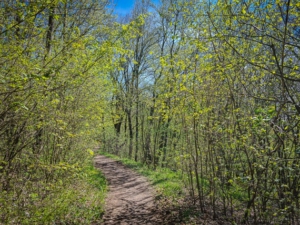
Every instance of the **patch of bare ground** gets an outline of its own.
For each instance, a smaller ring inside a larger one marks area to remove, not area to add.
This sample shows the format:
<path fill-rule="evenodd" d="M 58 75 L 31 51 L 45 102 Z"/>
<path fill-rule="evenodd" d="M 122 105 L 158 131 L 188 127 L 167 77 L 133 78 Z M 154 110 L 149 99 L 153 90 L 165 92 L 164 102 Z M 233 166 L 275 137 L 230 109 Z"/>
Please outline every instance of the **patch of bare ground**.
<path fill-rule="evenodd" d="M 123 165 L 117 161 L 104 156 L 97 156 L 95 159 L 95 166 L 102 171 L 108 182 L 109 191 L 106 200 L 105 211 L 102 224 L 105 225 L 132 225 L 137 224 L 141 225 L 178 224 L 205 224 L 209 225 L 228 224 L 232 224 L 228 221 L 224 220 L 224 218 L 212 218 L 209 212 L 204 214 L 200 214 L 196 206 L 193 206 L 192 202 L 187 199 L 175 202 L 166 198 L 160 197 L 145 177 L 142 176 Z"/>
<path fill-rule="evenodd" d="M 95 166 L 100 169 L 108 181 L 109 187 L 108 196 L 107 194 L 105 209 L 105 213 L 103 217 L 103 224 L 109 225 L 112 224 L 163 224 L 163 222 L 157 214 L 154 199 L 155 192 L 149 183 L 146 178 L 127 168 L 118 161 L 102 156 L 97 156 L 95 159 Z"/>

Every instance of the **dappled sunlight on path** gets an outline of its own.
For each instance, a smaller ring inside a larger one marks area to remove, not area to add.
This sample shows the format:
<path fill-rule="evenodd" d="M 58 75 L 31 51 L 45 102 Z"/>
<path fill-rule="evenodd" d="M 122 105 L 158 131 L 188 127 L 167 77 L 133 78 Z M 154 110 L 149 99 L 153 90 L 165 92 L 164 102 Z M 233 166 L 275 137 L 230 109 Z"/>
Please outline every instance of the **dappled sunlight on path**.
<path fill-rule="evenodd" d="M 95 166 L 100 169 L 108 181 L 109 189 L 106 200 L 105 211 L 102 224 L 110 225 L 111 224 L 144 224 L 142 225 L 151 224 L 164 224 L 160 217 L 160 215 L 156 213 L 156 209 L 154 201 L 154 190 L 150 185 L 146 178 L 127 168 L 120 163 L 104 156 L 97 156 L 95 159 Z"/>

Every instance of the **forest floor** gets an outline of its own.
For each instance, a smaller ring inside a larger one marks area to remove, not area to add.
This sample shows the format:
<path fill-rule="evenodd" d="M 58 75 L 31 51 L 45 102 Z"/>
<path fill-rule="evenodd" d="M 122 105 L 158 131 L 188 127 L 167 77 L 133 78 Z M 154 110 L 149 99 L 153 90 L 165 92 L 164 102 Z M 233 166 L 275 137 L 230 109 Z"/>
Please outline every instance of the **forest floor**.
<path fill-rule="evenodd" d="M 193 216 L 192 208 L 185 199 L 181 204 L 174 204 L 166 198 L 159 197 L 156 192 L 147 179 L 147 178 L 128 168 L 118 161 L 101 155 L 95 157 L 95 165 L 105 176 L 108 182 L 108 194 L 106 198 L 105 211 L 102 224 L 107 225 L 132 225 L 137 224 L 141 225 L 176 224 L 207 224 L 211 225 L 224 224 L 228 224 L 224 221 L 215 221 L 211 219 L 209 215 Z"/>

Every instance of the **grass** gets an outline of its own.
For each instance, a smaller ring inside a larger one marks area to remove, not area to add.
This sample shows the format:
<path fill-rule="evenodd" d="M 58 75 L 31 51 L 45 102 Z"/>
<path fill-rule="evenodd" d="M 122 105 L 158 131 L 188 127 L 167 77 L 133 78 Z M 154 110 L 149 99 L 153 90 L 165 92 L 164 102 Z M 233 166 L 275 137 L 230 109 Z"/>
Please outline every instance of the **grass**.
<path fill-rule="evenodd" d="M 98 189 L 104 194 L 106 193 L 107 189 L 107 183 L 105 178 L 102 173 L 98 170 L 92 165 L 88 165 L 90 166 L 85 167 L 83 171 L 83 175 L 87 178 L 85 178 L 88 183 Z"/>

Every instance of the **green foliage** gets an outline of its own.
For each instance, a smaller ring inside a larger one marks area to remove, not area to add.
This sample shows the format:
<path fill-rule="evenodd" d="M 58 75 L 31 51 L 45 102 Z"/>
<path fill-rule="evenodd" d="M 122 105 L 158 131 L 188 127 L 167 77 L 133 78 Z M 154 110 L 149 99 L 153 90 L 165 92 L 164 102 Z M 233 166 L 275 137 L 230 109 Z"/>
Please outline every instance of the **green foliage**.
<path fill-rule="evenodd" d="M 111 126 L 108 141 L 116 144 L 105 145 L 104 150 L 124 157 L 132 158 L 151 168 L 171 168 L 181 172 L 181 179 L 191 196 L 204 212 L 208 201 L 215 218 L 220 213 L 233 218 L 234 223 L 244 223 L 289 224 L 299 220 L 299 129 L 300 100 L 299 89 L 299 9 L 297 1 L 218 1 L 214 2 L 173 0 L 175 1 L 163 1 L 151 10 L 148 4 L 136 4 L 137 9 L 132 16 L 136 18 L 138 12 L 152 11 L 151 19 L 155 22 L 139 26 L 142 36 L 137 36 L 126 46 L 131 55 L 124 59 L 124 55 L 120 57 L 121 73 L 114 72 L 112 78 L 117 84 L 116 99 L 109 110 L 117 113 L 117 123 Z M 163 182 L 164 177 L 157 177 L 157 183 Z"/>
<path fill-rule="evenodd" d="M 208 202 L 215 217 L 221 207 L 224 215 L 231 216 L 236 223 L 289 224 L 299 220 L 299 146 L 300 134 L 299 119 L 300 109 L 299 80 L 299 3 L 295 1 L 223 1 L 211 2 L 188 0 L 163 1 L 155 7 L 147 1 L 137 1 L 131 16 L 123 20 L 123 24 L 115 23 L 113 17 L 106 13 L 107 0 L 63 1 L 4 1 L 0 4 L 0 121 L 0 160 L 1 222 L 8 224 L 29 223 L 40 217 L 45 221 L 62 220 L 79 222 L 80 208 L 68 207 L 76 195 L 84 196 L 84 191 L 73 190 L 75 183 L 88 188 L 96 186 L 81 181 L 82 170 L 91 158 L 95 147 L 136 161 L 126 163 L 150 176 L 166 195 L 172 195 L 172 189 L 179 190 L 182 182 L 203 213 Z M 49 210 L 51 196 L 60 212 Z M 243 210 L 243 218 L 235 218 L 236 210 Z M 180 175 L 172 175 L 170 169 L 180 171 Z"/>
<path fill-rule="evenodd" d="M 92 184 L 90 176 L 97 176 L 82 170 L 92 161 L 92 152 L 102 131 L 97 128 L 104 126 L 103 115 L 108 104 L 110 85 L 107 78 L 113 67 L 113 55 L 121 49 L 116 40 L 123 34 L 119 24 L 113 24 L 113 17 L 106 12 L 107 1 L 43 1 L 2 1 L 0 5 L 1 23 L 0 42 L 0 184 L 0 223 L 7 224 L 49 224 L 60 223 L 87 224 L 94 220 L 98 220 L 103 209 L 102 199 L 105 188 L 104 183 Z"/>

